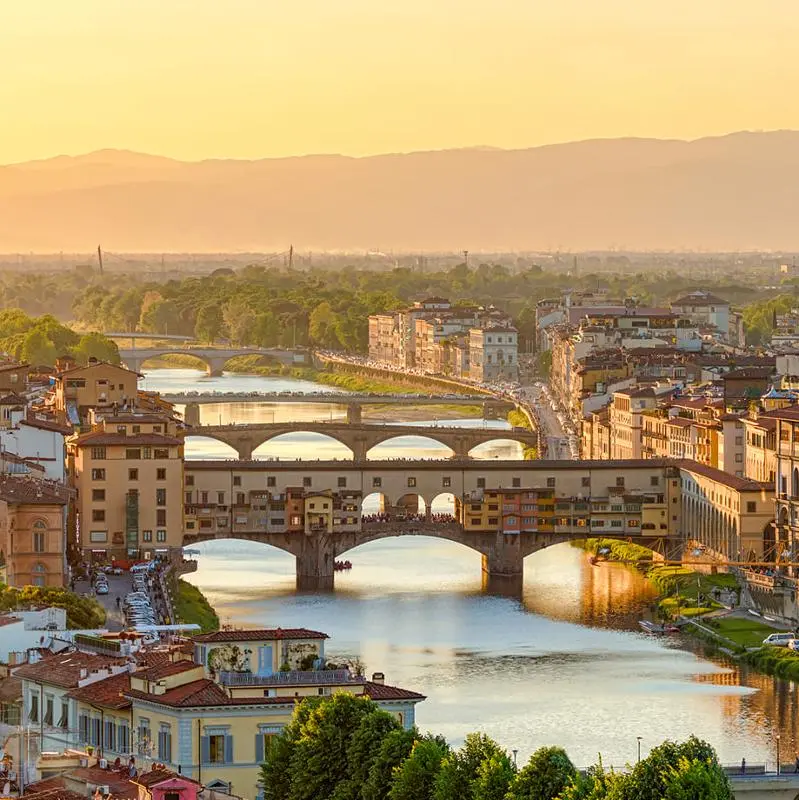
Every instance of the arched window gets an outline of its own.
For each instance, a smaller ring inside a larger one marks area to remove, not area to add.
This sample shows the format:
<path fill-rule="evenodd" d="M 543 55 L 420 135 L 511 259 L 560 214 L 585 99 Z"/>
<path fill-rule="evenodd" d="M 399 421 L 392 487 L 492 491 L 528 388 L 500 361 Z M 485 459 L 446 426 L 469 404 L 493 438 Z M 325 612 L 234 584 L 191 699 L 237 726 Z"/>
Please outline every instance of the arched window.
<path fill-rule="evenodd" d="M 46 567 L 41 563 L 36 563 L 33 568 L 33 586 L 42 587 L 46 586 Z"/>
<path fill-rule="evenodd" d="M 33 524 L 33 537 L 32 535 L 33 552 L 38 553 L 42 553 L 46 552 L 46 536 L 47 526 L 45 522 L 41 520 L 36 520 Z"/>

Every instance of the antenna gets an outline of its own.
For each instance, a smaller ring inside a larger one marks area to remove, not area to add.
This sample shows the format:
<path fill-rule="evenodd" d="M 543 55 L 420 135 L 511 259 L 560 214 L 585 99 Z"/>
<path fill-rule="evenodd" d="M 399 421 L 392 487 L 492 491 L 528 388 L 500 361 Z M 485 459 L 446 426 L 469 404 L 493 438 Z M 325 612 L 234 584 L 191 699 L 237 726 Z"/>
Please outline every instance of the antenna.
<path fill-rule="evenodd" d="M 288 263 L 288 268 L 290 271 L 293 267 L 293 263 L 294 251 L 293 245 L 294 244 L 290 245 Z"/>
<path fill-rule="evenodd" d="M 102 276 L 103 273 L 103 260 L 101 246 L 102 245 L 98 245 L 97 250 L 98 255 L 99 271 Z"/>
<path fill-rule="evenodd" d="M 469 251 L 467 250 L 463 250 L 462 253 L 463 253 L 464 261 L 465 266 L 468 268 L 468 261 Z"/>

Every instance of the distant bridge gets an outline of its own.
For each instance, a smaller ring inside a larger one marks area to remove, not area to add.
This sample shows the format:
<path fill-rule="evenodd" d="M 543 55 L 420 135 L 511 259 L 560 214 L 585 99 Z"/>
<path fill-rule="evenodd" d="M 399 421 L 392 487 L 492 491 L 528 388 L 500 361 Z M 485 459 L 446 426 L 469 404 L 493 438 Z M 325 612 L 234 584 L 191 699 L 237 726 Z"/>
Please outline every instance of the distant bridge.
<path fill-rule="evenodd" d="M 290 366 L 304 366 L 312 364 L 312 352 L 303 349 L 257 348 L 228 348 L 167 345 L 161 347 L 139 348 L 120 348 L 119 353 L 122 363 L 132 370 L 139 372 L 145 361 L 167 355 L 186 355 L 195 357 L 205 364 L 210 376 L 217 376 L 221 375 L 227 362 L 236 357 L 249 356 L 259 356 L 269 358 Z"/>
<path fill-rule="evenodd" d="M 330 422 L 298 422 L 219 425 L 196 425 L 187 429 L 186 436 L 203 436 L 223 442 L 237 451 L 239 460 L 250 460 L 256 448 L 274 438 L 288 433 L 309 432 L 324 434 L 351 449 L 355 461 L 366 460 L 369 450 L 383 442 L 403 436 L 422 436 L 433 440 L 451 449 L 455 458 L 466 458 L 474 447 L 491 441 L 508 440 L 517 442 L 524 446 L 536 446 L 538 437 L 535 432 L 519 429 L 508 430 L 493 428 L 469 428 L 446 426 L 380 425 L 334 421 Z"/>
<path fill-rule="evenodd" d="M 428 395 L 398 394 L 388 395 L 349 393 L 335 391 L 321 392 L 314 393 L 288 392 L 226 392 L 162 393 L 161 397 L 171 403 L 180 404 L 201 404 L 233 402 L 238 403 L 304 403 L 327 404 L 395 404 L 420 405 L 473 405 L 487 403 L 498 408 L 513 409 L 513 404 L 508 401 L 492 399 L 489 395 Z"/>

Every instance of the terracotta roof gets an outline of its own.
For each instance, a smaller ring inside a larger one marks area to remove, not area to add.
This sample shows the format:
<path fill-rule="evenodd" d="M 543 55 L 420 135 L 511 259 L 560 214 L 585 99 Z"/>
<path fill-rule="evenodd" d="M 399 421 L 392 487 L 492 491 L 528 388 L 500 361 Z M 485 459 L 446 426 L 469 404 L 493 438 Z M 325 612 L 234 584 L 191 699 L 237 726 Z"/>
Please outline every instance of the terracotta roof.
<path fill-rule="evenodd" d="M 15 370 L 27 369 L 31 366 L 27 363 L 8 363 L 6 364 L 0 364 L 0 372 Z"/>
<path fill-rule="evenodd" d="M 152 770 L 141 774 L 136 778 L 132 779 L 132 782 L 148 788 L 155 786 L 166 781 L 178 779 L 178 780 L 192 783 L 198 786 L 202 786 L 202 784 L 182 774 L 179 774 L 167 769 Z"/>
<path fill-rule="evenodd" d="M 201 679 L 167 690 L 164 694 L 155 695 L 138 690 L 131 689 L 126 692 L 126 696 L 133 699 L 139 699 L 175 707 L 192 707 L 217 706 L 229 704 L 231 700 L 224 691 L 213 681 L 209 679 Z M 250 703 L 257 702 L 265 698 L 248 699 Z"/>
<path fill-rule="evenodd" d="M 84 782 L 89 787 L 107 785 L 114 800 L 138 798 L 138 788 L 129 778 L 126 772 L 100 768 L 98 765 L 90 767 L 79 767 L 64 773 L 65 778 L 74 782 L 79 781 Z"/>
<path fill-rule="evenodd" d="M 64 789 L 64 779 L 59 775 L 52 777 L 33 782 L 27 785 L 24 792 L 25 796 L 37 794 L 55 789 Z"/>
<path fill-rule="evenodd" d="M 179 661 L 157 664 L 135 673 L 135 677 L 150 681 L 155 681 L 170 676 L 197 669 L 202 666 L 193 661 L 185 659 Z"/>
<path fill-rule="evenodd" d="M 668 425 L 673 425 L 677 427 L 690 427 L 694 422 L 694 420 L 688 418 L 682 417 L 671 417 L 667 422 Z"/>
<path fill-rule="evenodd" d="M 730 306 L 729 302 L 714 295 L 709 292 L 701 291 L 697 291 L 683 296 L 672 302 L 671 306 L 694 306 L 717 305 Z"/>
<path fill-rule="evenodd" d="M 799 406 L 789 406 L 781 409 L 776 409 L 766 413 L 760 414 L 759 417 L 762 418 L 767 416 L 777 420 L 779 419 L 789 421 L 795 421 L 799 420 Z"/>
<path fill-rule="evenodd" d="M 32 789 L 33 786 L 46 783 L 58 779 L 48 779 L 48 781 L 41 781 L 36 784 L 25 787 L 24 794 L 24 798 L 36 798 L 36 800 L 86 800 L 86 795 L 66 789 L 62 786 L 55 786 L 45 789 Z"/>
<path fill-rule="evenodd" d="M 20 405 L 25 406 L 27 403 L 27 399 L 13 392 L 8 394 L 0 397 L 0 405 Z"/>
<path fill-rule="evenodd" d="M 690 460 L 681 460 L 677 462 L 681 469 L 704 476 L 738 491 L 763 491 L 764 489 L 773 491 L 773 483 L 764 484 L 747 478 L 739 477 L 730 474 L 718 469 Z"/>
<path fill-rule="evenodd" d="M 121 411 L 114 413 L 111 411 L 96 411 L 96 417 L 101 418 L 106 421 L 114 422 L 139 423 L 152 423 L 156 424 L 170 421 L 174 421 L 174 417 L 170 414 L 166 412 L 161 413 L 145 412 L 139 413 L 128 411 Z"/>
<path fill-rule="evenodd" d="M 127 435 L 123 433 L 99 431 L 82 434 L 72 441 L 79 446 L 126 445 L 150 445 L 154 446 L 173 445 L 183 445 L 183 440 L 177 437 L 153 433 L 146 433 Z"/>
<path fill-rule="evenodd" d="M 64 485 L 49 481 L 46 482 L 35 478 L 6 475 L 0 475 L 0 499 L 12 504 L 65 505 L 68 501 L 68 489 Z"/>
<path fill-rule="evenodd" d="M 194 641 L 202 643 L 225 642 L 258 641 L 305 639 L 328 639 L 328 634 L 303 628 L 291 628 L 285 629 L 277 628 L 270 629 L 222 630 L 195 636 Z"/>
<path fill-rule="evenodd" d="M 77 688 L 81 677 L 81 670 L 96 670 L 125 663 L 124 659 L 110 657 L 76 651 L 71 651 L 47 657 L 38 662 L 21 666 L 15 669 L 13 674 L 19 677 L 70 689 Z"/>
<path fill-rule="evenodd" d="M 138 377 L 143 377 L 141 374 L 128 369 L 122 366 L 113 364 L 105 361 L 99 361 L 83 365 L 77 365 L 57 373 L 57 377 L 62 377 L 76 372 L 83 371 L 97 367 L 102 366 L 110 367 L 114 369 L 122 370 L 127 374 L 132 374 Z"/>
<path fill-rule="evenodd" d="M 5 702 L 16 702 L 22 700 L 22 680 L 13 676 L 9 676 L 0 680 L 0 701 Z"/>
<path fill-rule="evenodd" d="M 19 422 L 20 425 L 24 425 L 38 429 L 61 433 L 66 435 L 72 432 L 72 427 L 58 423 L 56 420 L 44 419 L 29 416 Z"/>
<path fill-rule="evenodd" d="M 0 617 L 0 627 L 21 622 L 22 620 L 21 618 L 10 615 L 5 614 Z"/>
<path fill-rule="evenodd" d="M 420 701 L 426 699 L 426 696 L 413 691 L 397 687 L 370 682 L 366 682 L 364 690 L 364 694 L 376 701 L 381 700 L 416 700 Z"/>
<path fill-rule="evenodd" d="M 130 689 L 130 672 L 124 672 L 73 690 L 68 695 L 75 699 L 109 708 L 120 709 L 130 707 L 130 701 L 122 694 Z"/>

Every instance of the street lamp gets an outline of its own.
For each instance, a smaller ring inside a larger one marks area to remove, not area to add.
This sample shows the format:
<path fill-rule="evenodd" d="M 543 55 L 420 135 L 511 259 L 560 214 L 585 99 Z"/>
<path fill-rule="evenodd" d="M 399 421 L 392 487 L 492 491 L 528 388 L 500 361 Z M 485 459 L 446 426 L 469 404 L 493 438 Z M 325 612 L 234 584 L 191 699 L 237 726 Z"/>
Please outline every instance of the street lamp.
<path fill-rule="evenodd" d="M 642 736 L 637 736 L 637 762 L 640 763 L 641 759 L 641 746 Z"/>
<path fill-rule="evenodd" d="M 513 756 L 514 767 L 518 766 L 517 765 L 517 756 L 518 750 L 513 748 L 512 752 Z"/>
<path fill-rule="evenodd" d="M 776 766 L 777 775 L 780 775 L 781 768 L 780 757 L 780 736 L 779 732 L 776 736 L 776 760 L 777 768 Z"/>

